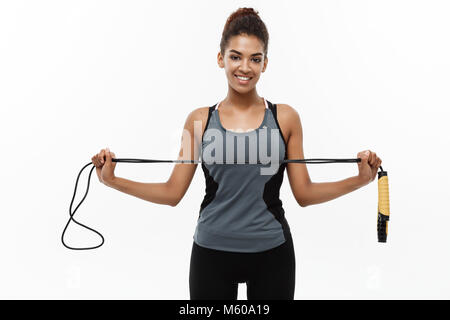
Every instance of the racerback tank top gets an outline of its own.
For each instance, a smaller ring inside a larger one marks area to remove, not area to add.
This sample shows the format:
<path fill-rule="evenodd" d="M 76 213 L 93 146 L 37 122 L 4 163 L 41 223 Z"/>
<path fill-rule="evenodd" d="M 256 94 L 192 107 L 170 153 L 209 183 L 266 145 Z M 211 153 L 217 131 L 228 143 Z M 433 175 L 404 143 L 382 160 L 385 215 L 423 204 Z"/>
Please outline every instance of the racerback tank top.
<path fill-rule="evenodd" d="M 205 195 L 200 207 L 198 220 L 193 238 L 196 244 L 211 249 L 234 252 L 259 252 L 271 249 L 284 243 L 290 235 L 290 230 L 279 195 L 279 191 L 281 186 L 286 165 L 280 161 L 286 158 L 286 143 L 277 120 L 276 105 L 264 99 L 266 107 L 263 121 L 257 129 L 246 132 L 237 132 L 225 129 L 221 124 L 218 111 L 219 103 L 209 107 L 207 122 L 202 136 L 201 157 L 206 186 Z M 267 154 L 270 160 L 277 159 L 275 165 L 267 163 Z M 243 161 L 250 161 L 250 164 L 239 164 Z M 217 161 L 211 161 L 212 157 Z"/>

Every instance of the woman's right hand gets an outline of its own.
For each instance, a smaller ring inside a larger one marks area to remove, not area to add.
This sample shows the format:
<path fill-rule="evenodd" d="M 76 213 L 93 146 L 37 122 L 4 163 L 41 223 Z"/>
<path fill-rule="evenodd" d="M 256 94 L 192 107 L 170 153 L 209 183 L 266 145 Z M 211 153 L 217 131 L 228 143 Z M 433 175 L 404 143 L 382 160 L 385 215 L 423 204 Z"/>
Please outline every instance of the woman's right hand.
<path fill-rule="evenodd" d="M 115 177 L 114 173 L 116 162 L 112 162 L 111 158 L 115 158 L 115 154 L 108 149 L 110 148 L 106 148 L 101 150 L 98 154 L 94 155 L 91 159 L 96 168 L 96 172 L 99 180 L 102 184 L 109 185 L 113 181 Z"/>

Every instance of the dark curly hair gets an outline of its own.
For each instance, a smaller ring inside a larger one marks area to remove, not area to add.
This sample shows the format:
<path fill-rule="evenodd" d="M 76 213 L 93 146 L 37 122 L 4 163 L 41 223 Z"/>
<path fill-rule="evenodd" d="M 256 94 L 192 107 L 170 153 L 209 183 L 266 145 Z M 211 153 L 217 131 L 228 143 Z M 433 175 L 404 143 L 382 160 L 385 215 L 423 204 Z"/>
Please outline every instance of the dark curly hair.
<path fill-rule="evenodd" d="M 244 7 L 237 10 L 230 15 L 227 20 L 222 33 L 222 38 L 220 44 L 220 51 L 223 57 L 224 56 L 225 50 L 231 37 L 242 34 L 253 35 L 260 39 L 263 44 L 264 49 L 264 56 L 267 57 L 268 45 L 269 39 L 269 35 L 266 26 L 259 16 L 257 11 L 252 8 L 248 8 Z"/>

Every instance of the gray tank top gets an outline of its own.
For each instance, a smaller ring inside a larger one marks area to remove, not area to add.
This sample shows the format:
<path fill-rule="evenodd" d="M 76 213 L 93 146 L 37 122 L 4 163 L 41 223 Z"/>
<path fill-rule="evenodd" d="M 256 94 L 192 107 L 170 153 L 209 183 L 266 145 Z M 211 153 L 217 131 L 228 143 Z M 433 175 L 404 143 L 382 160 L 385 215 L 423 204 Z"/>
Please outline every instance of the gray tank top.
<path fill-rule="evenodd" d="M 218 111 L 219 104 L 212 105 L 209 109 L 207 122 L 202 136 L 201 157 L 206 186 L 204 199 L 201 204 L 197 224 L 193 238 L 196 244 L 211 249 L 234 252 L 259 252 L 271 249 L 284 243 L 290 235 L 290 229 L 284 214 L 282 202 L 279 198 L 279 191 L 281 186 L 286 165 L 280 161 L 286 158 L 286 143 L 277 120 L 276 105 L 264 99 L 266 105 L 264 118 L 261 124 L 257 129 L 246 132 L 236 132 L 225 129 L 220 122 Z M 245 162 L 250 164 L 239 164 Z"/>

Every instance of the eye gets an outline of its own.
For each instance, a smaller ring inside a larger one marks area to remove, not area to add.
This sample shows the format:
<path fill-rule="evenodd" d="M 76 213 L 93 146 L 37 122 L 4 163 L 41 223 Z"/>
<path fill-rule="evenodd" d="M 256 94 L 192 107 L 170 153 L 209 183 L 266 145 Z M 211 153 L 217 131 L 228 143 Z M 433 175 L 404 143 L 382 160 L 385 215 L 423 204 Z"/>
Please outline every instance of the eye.
<path fill-rule="evenodd" d="M 235 56 L 233 55 L 229 57 L 233 60 L 240 59 L 240 58 L 239 56 Z M 261 61 L 261 59 L 257 58 L 253 58 L 253 61 L 257 62 L 255 63 L 260 63 Z"/>

